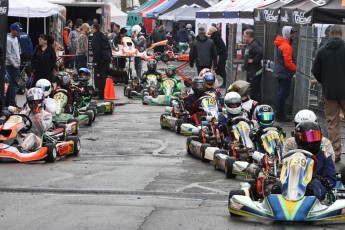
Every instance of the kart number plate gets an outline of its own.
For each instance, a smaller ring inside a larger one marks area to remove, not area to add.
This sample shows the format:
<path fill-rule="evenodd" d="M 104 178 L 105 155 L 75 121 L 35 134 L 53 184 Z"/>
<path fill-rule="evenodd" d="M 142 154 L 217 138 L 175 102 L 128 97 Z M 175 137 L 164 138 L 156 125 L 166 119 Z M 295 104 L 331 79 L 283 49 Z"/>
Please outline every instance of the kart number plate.
<path fill-rule="evenodd" d="M 68 97 L 63 93 L 59 92 L 61 93 L 58 93 L 54 95 L 54 99 L 58 101 L 61 100 L 59 101 L 64 100 L 66 100 L 64 99 Z"/>
<path fill-rule="evenodd" d="M 290 160 L 290 166 L 299 166 L 303 168 L 305 168 L 307 164 L 307 160 L 302 158 L 294 158 Z"/>
<path fill-rule="evenodd" d="M 175 85 L 174 81 L 173 81 L 169 79 L 167 81 L 166 79 L 163 83 L 164 87 L 173 87 Z"/>
<path fill-rule="evenodd" d="M 147 79 L 154 80 L 158 79 L 157 78 L 157 77 L 158 76 L 154 75 L 151 74 L 147 76 Z"/>

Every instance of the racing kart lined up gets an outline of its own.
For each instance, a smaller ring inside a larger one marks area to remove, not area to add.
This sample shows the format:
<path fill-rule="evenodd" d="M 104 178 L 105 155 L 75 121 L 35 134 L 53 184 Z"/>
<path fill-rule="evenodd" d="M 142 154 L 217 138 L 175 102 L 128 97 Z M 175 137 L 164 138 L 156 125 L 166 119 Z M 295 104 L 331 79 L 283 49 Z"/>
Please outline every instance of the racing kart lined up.
<path fill-rule="evenodd" d="M 175 83 L 173 80 L 166 78 L 168 79 L 163 80 L 162 85 L 161 83 L 162 88 L 158 91 L 162 91 L 160 92 L 156 92 L 151 96 L 150 97 L 149 92 L 144 92 L 144 94 L 142 100 L 142 104 L 145 105 L 164 105 L 166 106 L 171 105 L 171 100 L 175 99 L 179 99 L 180 95 L 180 92 L 175 91 Z"/>

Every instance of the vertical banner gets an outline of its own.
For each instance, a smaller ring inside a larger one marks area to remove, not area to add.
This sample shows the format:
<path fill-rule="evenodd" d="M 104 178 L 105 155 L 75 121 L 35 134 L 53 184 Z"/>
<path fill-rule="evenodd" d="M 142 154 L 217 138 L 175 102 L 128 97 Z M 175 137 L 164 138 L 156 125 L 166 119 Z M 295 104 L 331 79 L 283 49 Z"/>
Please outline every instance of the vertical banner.
<path fill-rule="evenodd" d="M 2 31 L 0 34 L 0 56 L 1 54 L 0 61 L 0 113 L 1 115 L 3 110 L 4 104 L 4 84 L 5 68 L 6 48 L 7 43 L 7 39 L 8 23 L 8 17 L 7 19 L 8 11 L 8 0 L 0 0 L 0 31 Z"/>

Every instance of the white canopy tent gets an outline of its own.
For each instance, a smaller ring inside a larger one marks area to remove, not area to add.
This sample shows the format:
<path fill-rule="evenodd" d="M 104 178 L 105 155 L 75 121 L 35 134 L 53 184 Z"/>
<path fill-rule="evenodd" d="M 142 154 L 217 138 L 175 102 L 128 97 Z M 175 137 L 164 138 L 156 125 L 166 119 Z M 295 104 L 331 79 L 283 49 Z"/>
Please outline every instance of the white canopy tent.
<path fill-rule="evenodd" d="M 108 3 L 109 6 L 110 4 L 110 8 L 111 22 L 115 22 L 121 26 L 121 27 L 125 27 L 127 23 L 127 13 L 126 13 L 122 11 L 117 7 L 113 4 L 112 3 Z M 102 14 L 102 8 L 98 8 L 100 9 L 97 9 L 96 13 L 101 14 Z"/>

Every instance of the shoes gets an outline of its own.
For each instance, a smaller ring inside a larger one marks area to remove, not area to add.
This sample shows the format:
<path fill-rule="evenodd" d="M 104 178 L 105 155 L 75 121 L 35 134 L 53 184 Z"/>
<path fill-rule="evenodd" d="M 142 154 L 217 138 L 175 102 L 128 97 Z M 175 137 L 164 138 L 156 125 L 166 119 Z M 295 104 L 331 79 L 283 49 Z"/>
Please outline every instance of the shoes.
<path fill-rule="evenodd" d="M 335 157 L 335 162 L 340 162 L 341 161 L 341 157 L 339 156 L 340 157 Z"/>
<path fill-rule="evenodd" d="M 278 122 L 292 122 L 293 118 L 289 116 L 285 115 L 276 115 L 275 121 L 276 120 Z"/>

